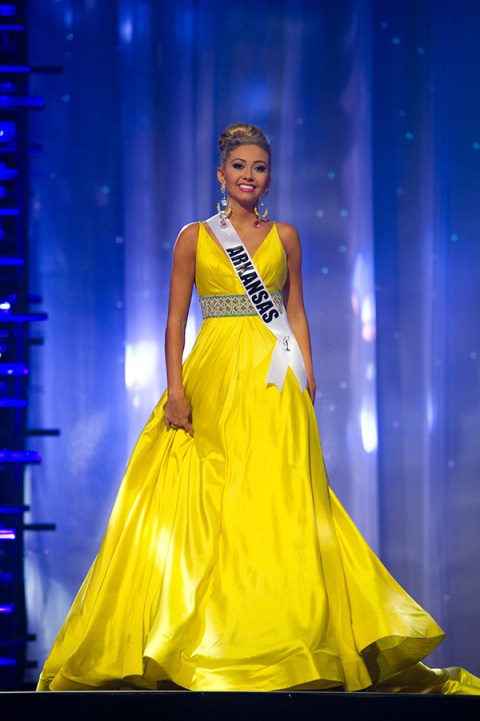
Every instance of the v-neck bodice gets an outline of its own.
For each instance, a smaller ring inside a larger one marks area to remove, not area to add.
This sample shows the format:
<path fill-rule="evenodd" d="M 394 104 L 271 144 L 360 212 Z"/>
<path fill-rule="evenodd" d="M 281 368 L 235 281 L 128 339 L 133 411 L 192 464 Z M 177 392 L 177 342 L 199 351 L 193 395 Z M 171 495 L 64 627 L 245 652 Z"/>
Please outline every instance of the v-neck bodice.
<path fill-rule="evenodd" d="M 199 296 L 243 294 L 244 290 L 225 252 L 218 243 L 213 240 L 202 223 L 200 223 L 196 259 L 196 285 Z M 287 278 L 287 264 L 285 252 L 278 233 L 277 227 L 274 222 L 272 227 L 253 256 L 254 263 L 266 286 L 270 292 L 281 291 Z"/>

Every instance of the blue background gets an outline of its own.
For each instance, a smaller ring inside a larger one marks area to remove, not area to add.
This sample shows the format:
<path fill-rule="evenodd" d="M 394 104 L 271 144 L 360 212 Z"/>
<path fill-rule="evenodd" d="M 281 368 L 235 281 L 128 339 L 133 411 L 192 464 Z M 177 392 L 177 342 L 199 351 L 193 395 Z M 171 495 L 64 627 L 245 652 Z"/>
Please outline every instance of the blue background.
<path fill-rule="evenodd" d="M 30 138 L 45 148 L 31 163 L 31 283 L 49 314 L 44 347 L 32 348 L 30 425 L 61 428 L 61 436 L 38 441 L 44 463 L 29 470 L 26 480 L 32 520 L 55 521 L 57 532 L 28 535 L 26 565 L 29 630 L 38 636 L 29 653 L 41 664 L 100 543 L 131 447 L 165 385 L 163 341 L 172 246 L 183 224 L 212 215 L 218 199 L 216 138 L 225 125 L 241 119 L 262 126 L 273 142 L 273 180 L 268 202 L 271 217 L 296 225 L 304 248 L 305 299 L 311 327 L 318 392 L 316 408 L 328 471 L 333 487 L 374 549 L 397 579 L 445 627 L 447 639 L 428 661 L 432 665 L 462 665 L 480 675 L 480 556 L 478 522 L 480 515 L 480 304 L 478 222 L 480 143 L 480 96 L 478 92 L 480 5 L 474 0 L 413 1 L 359 0 L 250 2 L 122 0 L 30 0 L 30 52 L 32 65 L 62 65 L 62 75 L 32 75 L 31 92 L 45 97 L 46 110 L 31 115 Z M 197 298 L 193 298 L 186 343 L 190 348 L 201 321 Z"/>

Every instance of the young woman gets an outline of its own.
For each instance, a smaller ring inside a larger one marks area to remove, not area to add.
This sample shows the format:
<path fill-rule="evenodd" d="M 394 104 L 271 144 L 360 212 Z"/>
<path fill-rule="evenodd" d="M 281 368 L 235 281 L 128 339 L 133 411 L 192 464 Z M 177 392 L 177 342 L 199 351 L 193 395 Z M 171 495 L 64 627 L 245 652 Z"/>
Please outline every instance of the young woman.
<path fill-rule="evenodd" d="M 206 222 L 190 224 L 180 232 L 174 250 L 166 341 L 167 388 L 139 437 L 124 477 L 100 551 L 82 585 L 42 671 L 37 689 L 134 688 L 157 689 L 169 682 L 190 690 L 275 690 L 291 688 L 401 690 L 441 693 L 480 693 L 480 681 L 462 669 L 432 670 L 419 663 L 445 636 L 434 620 L 398 585 L 369 548 L 333 494 L 325 472 L 314 410 L 315 386 L 308 324 L 303 303 L 300 241 L 293 226 L 269 221 L 261 203 L 270 185 L 270 143 L 260 128 L 239 122 L 221 133 L 219 178 L 222 196 L 218 214 Z M 186 320 L 195 283 L 205 317 L 193 350 L 182 366 Z"/>

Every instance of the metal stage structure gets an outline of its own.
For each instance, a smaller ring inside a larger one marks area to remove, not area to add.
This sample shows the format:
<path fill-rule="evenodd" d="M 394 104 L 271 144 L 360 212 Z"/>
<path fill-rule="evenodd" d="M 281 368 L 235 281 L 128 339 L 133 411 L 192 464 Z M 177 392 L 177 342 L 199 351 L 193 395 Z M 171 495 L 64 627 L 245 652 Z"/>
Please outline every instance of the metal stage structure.
<path fill-rule="evenodd" d="M 28 130 L 30 113 L 44 108 L 43 98 L 29 94 L 29 77 L 32 72 L 58 72 L 53 68 L 34 68 L 28 62 L 28 15 L 26 2 L 0 3 L 0 690 L 23 689 L 26 669 L 35 666 L 37 662 L 28 658 L 28 642 L 34 638 L 29 634 L 25 600 L 24 575 L 24 534 L 33 531 L 54 529 L 55 525 L 47 523 L 34 524 L 25 522 L 25 515 L 30 509 L 25 503 L 25 470 L 28 465 L 41 463 L 40 454 L 33 448 L 35 436 L 58 435 L 58 431 L 28 428 L 30 357 L 32 346 L 42 345 L 43 339 L 38 329 L 47 318 L 46 313 L 37 310 L 43 299 L 31 292 L 29 281 L 29 156 L 42 150 L 40 146 L 30 142 Z"/>

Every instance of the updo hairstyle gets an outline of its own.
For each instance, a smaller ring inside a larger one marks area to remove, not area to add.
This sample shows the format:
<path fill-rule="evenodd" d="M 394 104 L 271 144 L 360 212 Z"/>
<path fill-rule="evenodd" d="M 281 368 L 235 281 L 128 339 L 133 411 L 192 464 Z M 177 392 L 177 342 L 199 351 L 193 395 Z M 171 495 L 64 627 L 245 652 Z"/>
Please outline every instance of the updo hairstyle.
<path fill-rule="evenodd" d="M 231 152 L 236 148 L 242 145 L 256 145 L 265 150 L 268 156 L 269 164 L 271 163 L 270 141 L 263 131 L 259 127 L 243 122 L 237 122 L 229 126 L 220 134 L 218 144 L 220 152 L 220 165 L 223 169 Z"/>

